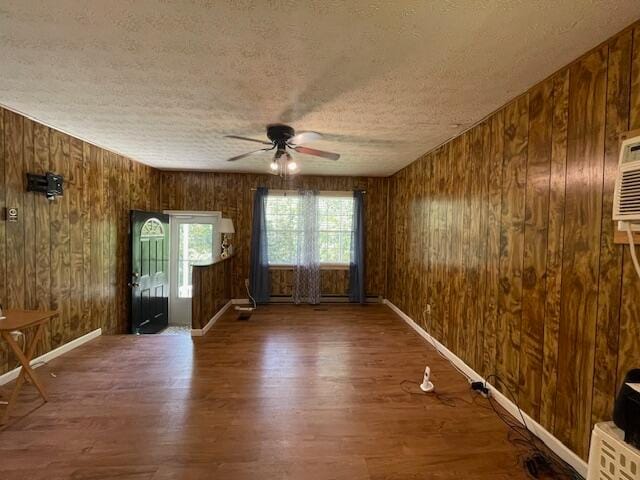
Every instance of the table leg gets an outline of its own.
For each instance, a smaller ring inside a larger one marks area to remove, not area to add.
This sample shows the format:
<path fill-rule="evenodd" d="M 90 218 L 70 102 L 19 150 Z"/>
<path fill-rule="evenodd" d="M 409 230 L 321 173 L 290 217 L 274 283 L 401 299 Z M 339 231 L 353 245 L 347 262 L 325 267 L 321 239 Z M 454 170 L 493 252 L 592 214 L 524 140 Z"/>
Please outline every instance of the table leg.
<path fill-rule="evenodd" d="M 35 352 L 39 340 L 42 334 L 44 328 L 44 324 L 40 324 L 37 328 L 36 332 L 31 342 L 28 347 L 25 355 L 9 332 L 2 330 L 2 336 L 16 356 L 21 364 L 21 368 L 13 390 L 10 397 L 4 413 L 0 422 L 0 424 L 4 424 L 8 419 L 9 413 L 15 404 L 27 374 L 38 390 L 45 402 L 49 400 L 42 385 L 29 364 Z"/>

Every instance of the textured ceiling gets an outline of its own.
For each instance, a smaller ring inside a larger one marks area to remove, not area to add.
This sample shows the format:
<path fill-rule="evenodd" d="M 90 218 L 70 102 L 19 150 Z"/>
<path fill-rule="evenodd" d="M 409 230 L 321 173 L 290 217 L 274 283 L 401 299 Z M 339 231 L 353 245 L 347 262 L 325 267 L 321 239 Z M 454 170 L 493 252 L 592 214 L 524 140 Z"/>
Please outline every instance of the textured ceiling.
<path fill-rule="evenodd" d="M 331 1 L 297 1 L 41 0 L 0 0 L 0 103 L 84 139 L 159 168 L 265 172 L 268 159 L 254 156 L 231 164 L 224 159 L 260 147 L 256 144 L 223 138 L 227 133 L 263 138 L 266 123 L 287 122 L 297 129 L 324 132 L 326 139 L 310 146 L 340 152 L 343 158 L 336 162 L 299 155 L 303 173 L 346 175 L 389 175 L 475 122 L 526 89 L 640 17 L 639 0 L 585 0 Z"/>

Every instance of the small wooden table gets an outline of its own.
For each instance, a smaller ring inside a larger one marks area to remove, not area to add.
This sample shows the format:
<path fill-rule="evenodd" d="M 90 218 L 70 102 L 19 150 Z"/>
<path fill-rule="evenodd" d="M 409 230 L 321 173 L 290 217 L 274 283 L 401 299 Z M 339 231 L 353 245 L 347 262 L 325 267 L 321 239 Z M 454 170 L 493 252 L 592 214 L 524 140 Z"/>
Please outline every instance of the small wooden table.
<path fill-rule="evenodd" d="M 5 411 L 0 420 L 0 424 L 5 424 L 8 419 L 10 410 L 14 407 L 27 374 L 36 387 L 45 402 L 49 399 L 40 381 L 31 367 L 30 363 L 36 350 L 37 345 L 42 335 L 45 325 L 50 319 L 59 313 L 55 311 L 9 310 L 3 311 L 3 315 L 7 318 L 0 319 L 0 335 L 7 343 L 18 359 L 22 367 L 20 371 L 13 390 L 8 401 Z M 36 326 L 38 327 L 29 345 L 25 345 L 25 351 L 24 353 L 11 334 L 12 331 L 21 330 Z"/>

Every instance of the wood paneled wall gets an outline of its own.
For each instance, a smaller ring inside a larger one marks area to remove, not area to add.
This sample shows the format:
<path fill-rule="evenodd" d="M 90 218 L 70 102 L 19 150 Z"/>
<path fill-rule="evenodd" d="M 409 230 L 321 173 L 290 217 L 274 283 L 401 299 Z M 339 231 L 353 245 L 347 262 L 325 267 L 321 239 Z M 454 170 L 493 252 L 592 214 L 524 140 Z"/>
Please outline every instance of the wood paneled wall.
<path fill-rule="evenodd" d="M 333 269 L 322 269 L 320 273 L 321 289 L 321 296 L 330 299 L 330 297 L 340 297 L 348 295 L 349 283 L 349 273 L 348 269 Z M 293 294 L 293 289 L 294 277 L 292 269 L 279 268 L 270 270 L 272 297 L 291 297 Z"/>
<path fill-rule="evenodd" d="M 304 188 L 331 191 L 366 189 L 365 203 L 367 244 L 366 249 L 366 291 L 368 295 L 384 295 L 386 262 L 386 234 L 387 178 L 301 176 L 293 177 L 283 182 L 278 176 L 230 173 L 166 172 L 162 174 L 162 208 L 166 210 L 200 210 L 221 211 L 223 216 L 233 220 L 236 232 L 232 239 L 234 250 L 232 297 L 237 298 L 246 298 L 244 279 L 248 277 L 249 267 L 249 256 L 254 188 L 261 186 L 273 189 L 291 189 Z M 333 295 L 345 294 L 348 286 L 348 272 L 343 270 L 322 271 L 322 294 Z M 291 271 L 275 269 L 272 273 L 272 295 L 290 295 Z"/>
<path fill-rule="evenodd" d="M 200 329 L 204 328 L 214 315 L 220 311 L 231 299 L 231 278 L 233 263 L 235 255 L 225 258 L 209 265 L 194 266 L 192 276 L 193 293 L 192 302 L 192 329 Z"/>
<path fill-rule="evenodd" d="M 61 315 L 50 324 L 38 353 L 46 352 L 97 328 L 102 328 L 105 333 L 125 332 L 128 324 L 128 213 L 130 208 L 157 209 L 160 202 L 160 175 L 153 169 L 67 135 L 5 109 L 0 110 L 0 301 L 5 308 L 58 309 Z M 64 197 L 49 202 L 43 195 L 26 192 L 26 172 L 41 173 L 52 171 L 64 175 Z M 0 341 L 0 374 L 16 366 L 16 360 L 8 354 L 6 345 Z M 18 222 L 10 223 L 5 220 L 5 208 L 18 207 Z"/>
<path fill-rule="evenodd" d="M 640 127 L 640 27 L 629 28 L 534 87 L 461 136 L 428 153 L 390 178 L 388 298 L 482 375 L 497 374 L 515 394 L 521 407 L 582 457 L 587 458 L 590 429 L 595 422 L 611 418 L 614 395 L 627 369 L 640 366 L 640 280 L 634 272 L 628 248 L 613 244 L 612 199 L 620 133 Z M 431 315 L 426 314 L 427 304 L 431 305 Z"/>

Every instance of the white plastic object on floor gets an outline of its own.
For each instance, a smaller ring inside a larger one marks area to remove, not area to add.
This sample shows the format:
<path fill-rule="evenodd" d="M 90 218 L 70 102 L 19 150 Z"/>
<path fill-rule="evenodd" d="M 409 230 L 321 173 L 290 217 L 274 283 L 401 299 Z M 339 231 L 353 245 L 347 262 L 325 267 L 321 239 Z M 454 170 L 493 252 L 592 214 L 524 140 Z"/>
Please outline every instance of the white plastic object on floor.
<path fill-rule="evenodd" d="M 589 459 L 587 480 L 640 480 L 640 451 L 624 441 L 624 432 L 615 426 L 614 422 L 603 422 L 595 425 L 592 433 Z"/>
<path fill-rule="evenodd" d="M 422 384 L 420 386 L 421 390 L 426 393 L 430 392 L 434 390 L 434 385 L 430 380 L 430 367 L 426 366 L 425 370 Z"/>

